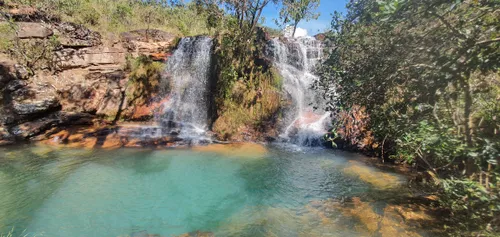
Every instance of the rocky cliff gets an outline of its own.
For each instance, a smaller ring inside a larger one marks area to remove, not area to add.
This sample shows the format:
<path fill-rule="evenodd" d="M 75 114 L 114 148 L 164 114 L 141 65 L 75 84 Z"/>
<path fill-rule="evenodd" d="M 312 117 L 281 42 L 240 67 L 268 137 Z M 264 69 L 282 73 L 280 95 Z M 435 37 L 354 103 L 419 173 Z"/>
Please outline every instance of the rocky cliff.
<path fill-rule="evenodd" d="M 0 145 L 13 143 L 17 141 L 47 139 L 49 135 L 66 126 L 106 124 L 113 124 L 118 121 L 135 120 L 143 121 L 152 118 L 154 110 L 159 104 L 149 98 L 138 100 L 134 96 L 143 88 L 130 78 L 131 71 L 130 62 L 139 57 L 146 57 L 150 60 L 164 61 L 169 51 L 176 42 L 177 36 L 157 30 L 139 30 L 123 33 L 119 36 L 104 37 L 93 31 L 79 25 L 54 19 L 35 9 L 18 7 L 14 8 L 2 8 L 2 17 L 1 26 L 12 30 L 12 37 L 9 48 L 0 53 L 0 116 Z"/>

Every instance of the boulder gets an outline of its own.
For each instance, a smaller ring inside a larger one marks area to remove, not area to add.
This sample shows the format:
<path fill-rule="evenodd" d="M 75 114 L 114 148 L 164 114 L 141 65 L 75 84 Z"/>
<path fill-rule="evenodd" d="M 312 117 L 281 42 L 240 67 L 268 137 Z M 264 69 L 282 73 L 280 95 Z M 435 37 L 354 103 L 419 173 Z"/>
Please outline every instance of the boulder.
<path fill-rule="evenodd" d="M 27 118 L 34 117 L 48 113 L 56 110 L 61 106 L 57 98 L 52 96 L 49 96 L 44 98 L 38 99 L 31 99 L 20 101 L 14 101 L 12 105 L 13 110 L 19 117 L 23 118 Z"/>
<path fill-rule="evenodd" d="M 17 34 L 18 38 L 22 39 L 39 38 L 46 38 L 52 35 L 53 35 L 53 31 L 41 23 L 27 22 L 18 22 L 20 23 L 16 23 L 18 27 L 18 31 Z"/>

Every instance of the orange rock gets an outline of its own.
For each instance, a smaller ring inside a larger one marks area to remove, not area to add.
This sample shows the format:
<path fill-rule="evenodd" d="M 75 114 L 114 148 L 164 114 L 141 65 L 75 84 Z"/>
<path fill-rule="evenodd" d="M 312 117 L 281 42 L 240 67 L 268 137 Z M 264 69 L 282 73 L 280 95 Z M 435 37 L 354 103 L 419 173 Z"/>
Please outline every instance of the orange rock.
<path fill-rule="evenodd" d="M 153 53 L 151 54 L 150 55 L 151 59 L 155 61 L 166 61 L 171 54 L 169 53 Z"/>
<path fill-rule="evenodd" d="M 135 139 L 127 139 L 127 142 L 122 146 L 129 148 L 138 148 L 142 147 L 141 140 L 137 139 L 133 138 Z"/>
<path fill-rule="evenodd" d="M 121 148 L 123 145 L 121 138 L 118 135 L 114 134 L 109 134 L 111 135 L 107 135 L 104 139 L 104 141 L 101 147 L 99 148 L 108 149 L 114 149 Z"/>
<path fill-rule="evenodd" d="M 161 112 L 162 105 L 170 99 L 166 97 L 161 100 L 156 102 L 148 103 L 143 105 L 139 105 L 135 107 L 130 118 L 132 120 L 142 120 L 150 118 L 154 116 L 156 111 Z"/>

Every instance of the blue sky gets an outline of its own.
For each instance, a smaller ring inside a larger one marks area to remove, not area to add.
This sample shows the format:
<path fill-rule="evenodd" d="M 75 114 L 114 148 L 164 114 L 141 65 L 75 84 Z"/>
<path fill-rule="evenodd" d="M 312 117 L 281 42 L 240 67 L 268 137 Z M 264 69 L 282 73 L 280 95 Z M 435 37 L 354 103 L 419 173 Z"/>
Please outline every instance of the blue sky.
<path fill-rule="evenodd" d="M 299 23 L 298 27 L 302 28 L 307 29 L 309 35 L 314 35 L 323 32 L 329 28 L 332 18 L 331 14 L 335 11 L 345 12 L 345 6 L 348 0 L 320 0 L 320 5 L 317 10 L 320 12 L 320 17 L 316 20 L 312 20 L 308 22 L 302 21 Z M 275 5 L 270 5 L 265 8 L 263 12 L 263 16 L 265 17 L 265 21 L 264 25 L 276 28 L 277 27 L 274 21 L 279 15 L 279 11 Z"/>

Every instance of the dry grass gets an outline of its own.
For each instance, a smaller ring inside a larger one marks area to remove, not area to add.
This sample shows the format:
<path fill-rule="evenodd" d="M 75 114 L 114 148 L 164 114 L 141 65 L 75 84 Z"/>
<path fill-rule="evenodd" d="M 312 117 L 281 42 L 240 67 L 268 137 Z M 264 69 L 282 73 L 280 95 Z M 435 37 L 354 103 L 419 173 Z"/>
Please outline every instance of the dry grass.
<path fill-rule="evenodd" d="M 28 5 L 32 6 L 59 17 L 64 21 L 72 22 L 84 25 L 93 30 L 100 32 L 105 37 L 111 36 L 122 32 L 139 29 L 153 28 L 173 33 L 182 36 L 188 36 L 208 34 L 210 33 L 206 23 L 206 17 L 203 13 L 199 13 L 196 9 L 194 4 L 173 7 L 156 4 L 145 4 L 141 1 L 117 0 L 86 0 L 88 1 L 75 0 L 6 0 L 7 5 Z"/>

